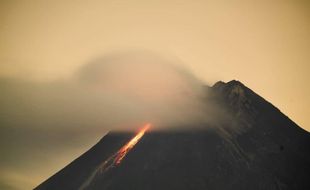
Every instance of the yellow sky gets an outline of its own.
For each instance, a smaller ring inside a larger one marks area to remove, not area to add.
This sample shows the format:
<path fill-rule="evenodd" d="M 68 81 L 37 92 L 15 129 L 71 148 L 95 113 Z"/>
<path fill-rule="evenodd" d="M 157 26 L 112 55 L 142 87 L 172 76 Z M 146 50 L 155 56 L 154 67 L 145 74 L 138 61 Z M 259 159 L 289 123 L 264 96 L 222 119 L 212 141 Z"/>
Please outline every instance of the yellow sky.
<path fill-rule="evenodd" d="M 147 49 L 166 56 L 175 56 L 198 77 L 210 85 L 219 80 L 228 81 L 234 79 L 239 80 L 272 103 L 303 128 L 310 131 L 310 75 L 310 5 L 307 1 L 295 0 L 288 1 L 282 0 L 215 0 L 211 1 L 203 0 L 98 0 L 0 0 L 0 77 L 18 77 L 36 80 L 50 80 L 69 77 L 82 65 L 99 56 L 116 51 L 139 50 Z M 41 181 L 73 158 L 68 158 L 40 179 L 28 184 L 33 185 Z"/>
<path fill-rule="evenodd" d="M 116 50 L 147 49 L 167 55 L 172 55 L 177 57 L 200 78 L 211 84 L 218 80 L 225 80 L 238 79 L 269 100 L 305 129 L 310 130 L 310 121 L 308 117 L 310 110 L 309 64 L 310 52 L 310 15 L 309 4 L 304 1 L 183 1 L 101 1 L 53 1 L 17 1 L 1 1 L 0 21 L 0 76 L 8 76 L 29 77 L 33 79 L 42 80 L 67 77 L 79 67 L 94 57 Z"/>
<path fill-rule="evenodd" d="M 308 116 L 310 112 L 310 78 L 308 74 L 309 70 L 310 46 L 310 7 L 307 1 L 245 1 L 240 0 L 228 1 L 185 1 L 181 0 L 169 1 L 116 0 L 110 1 L 95 0 L 89 1 L 48 0 L 40 1 L 29 0 L 25 1 L 1 0 L 0 23 L 0 76 L 15 76 L 43 80 L 67 77 L 83 64 L 95 57 L 119 50 L 146 49 L 158 52 L 165 55 L 172 55 L 177 57 L 200 78 L 210 84 L 218 80 L 228 81 L 232 79 L 238 79 L 281 109 L 286 114 L 305 129 L 310 130 L 310 120 Z"/>

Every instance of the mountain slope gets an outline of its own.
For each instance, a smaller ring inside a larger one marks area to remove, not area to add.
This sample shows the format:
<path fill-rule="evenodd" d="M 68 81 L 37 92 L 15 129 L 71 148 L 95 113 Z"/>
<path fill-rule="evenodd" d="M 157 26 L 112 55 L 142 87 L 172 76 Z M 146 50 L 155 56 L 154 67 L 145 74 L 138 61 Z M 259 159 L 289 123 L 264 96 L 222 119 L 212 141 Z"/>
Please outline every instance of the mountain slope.
<path fill-rule="evenodd" d="M 101 139 L 94 147 L 50 178 L 35 188 L 39 190 L 64 189 L 68 190 L 72 189 L 107 189 L 120 190 L 127 189 L 140 190 L 176 189 L 180 190 L 219 189 L 310 189 L 310 185 L 307 181 L 310 174 L 310 154 L 308 148 L 310 144 L 310 135 L 289 119 L 276 108 L 238 81 L 232 81 L 227 83 L 217 82 L 211 89 L 213 95 L 211 99 L 222 107 L 231 116 L 218 123 L 216 127 L 204 123 L 205 126 L 190 126 L 186 129 L 178 130 L 154 131 L 147 132 L 135 146 L 118 165 L 114 164 L 110 169 L 101 171 L 96 169 L 104 163 L 133 137 L 134 133 L 111 132 Z M 90 183 L 85 183 L 88 179 Z"/>

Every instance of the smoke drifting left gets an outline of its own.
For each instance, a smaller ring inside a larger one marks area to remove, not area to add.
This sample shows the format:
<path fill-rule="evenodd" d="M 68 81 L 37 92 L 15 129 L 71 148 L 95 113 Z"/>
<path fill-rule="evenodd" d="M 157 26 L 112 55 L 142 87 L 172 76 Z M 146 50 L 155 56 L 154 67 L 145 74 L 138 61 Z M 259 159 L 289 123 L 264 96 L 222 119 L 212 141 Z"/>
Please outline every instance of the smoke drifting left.
<path fill-rule="evenodd" d="M 3 169 L 1 176 L 7 175 L 8 171 L 19 170 L 18 174 L 28 172 L 36 166 L 30 167 L 27 163 L 33 164 L 33 160 L 50 160 L 49 155 L 56 154 L 60 155 L 68 151 L 92 144 L 105 133 L 111 130 L 130 130 L 141 126 L 146 123 L 152 123 L 152 130 L 158 129 L 157 126 L 180 126 L 196 122 L 204 122 L 212 118 L 209 113 L 211 109 L 204 100 L 207 93 L 207 89 L 202 82 L 185 69 L 175 65 L 180 65 L 176 59 L 164 58 L 148 52 L 125 52 L 112 54 L 96 59 L 80 68 L 75 75 L 68 79 L 49 82 L 31 82 L 26 79 L 0 79 L 1 92 L 0 104 L 1 126 L 0 130 L 1 152 L 0 164 Z M 48 176 L 39 175 L 43 178 Z M 46 154 L 44 159 L 42 154 Z M 46 175 L 51 175 L 52 171 Z"/>
<path fill-rule="evenodd" d="M 206 95 L 206 89 L 200 81 L 183 68 L 177 67 L 174 60 L 160 57 L 153 54 L 144 52 L 134 53 L 115 53 L 95 60 L 79 69 L 75 76 L 67 80 L 44 83 L 39 83 L 16 80 L 3 80 L 1 89 L 4 89 L 3 97 L 2 108 L 1 112 L 5 112 L 6 117 L 2 118 L 2 122 L 16 126 L 22 125 L 24 127 L 51 129 L 67 129 L 105 131 L 121 127 L 126 127 L 147 122 L 151 122 L 160 126 L 183 123 L 193 119 L 193 116 L 197 117 L 197 111 L 200 110 L 201 103 L 199 99 Z"/>
<path fill-rule="evenodd" d="M 156 124 L 153 126 L 165 126 L 186 123 L 193 120 L 197 120 L 203 110 L 202 104 L 201 100 L 206 96 L 207 88 L 204 87 L 203 83 L 184 68 L 176 66 L 178 60 L 163 58 L 148 52 L 120 53 L 112 54 L 96 60 L 86 65 L 80 69 L 76 76 L 75 81 L 81 90 L 86 90 L 98 98 L 97 101 L 103 101 L 101 107 L 95 106 L 102 111 L 98 112 L 100 116 L 97 120 L 100 123 L 95 123 L 98 127 L 107 126 L 125 127 L 126 128 L 132 124 L 134 125 L 149 122 Z M 92 97 L 91 101 L 97 100 Z"/>

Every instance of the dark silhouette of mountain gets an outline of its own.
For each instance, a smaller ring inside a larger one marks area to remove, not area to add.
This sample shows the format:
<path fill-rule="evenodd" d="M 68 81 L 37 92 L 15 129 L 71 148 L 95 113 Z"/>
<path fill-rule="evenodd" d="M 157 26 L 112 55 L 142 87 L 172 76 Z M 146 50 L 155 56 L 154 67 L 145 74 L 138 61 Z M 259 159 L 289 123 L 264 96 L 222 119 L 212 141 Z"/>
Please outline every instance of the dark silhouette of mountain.
<path fill-rule="evenodd" d="M 137 144 L 133 147 L 119 164 L 114 163 L 114 156 L 135 134 L 131 133 L 111 132 L 102 138 L 95 146 L 37 187 L 36 190 L 76 190 L 80 189 L 93 190 L 184 190 L 200 190 L 204 189 L 215 190 L 225 190 L 229 189 L 244 190 L 268 189 L 273 190 L 291 189 L 302 190 L 310 189 L 310 154 L 309 150 L 310 144 L 310 134 L 298 126 L 271 104 L 238 81 L 231 81 L 227 83 L 218 82 L 210 89 L 212 94 L 209 98 L 220 106 L 230 116 L 217 123 L 199 125 L 216 125 L 216 127 L 208 126 L 189 127 L 184 129 L 146 132 Z"/>

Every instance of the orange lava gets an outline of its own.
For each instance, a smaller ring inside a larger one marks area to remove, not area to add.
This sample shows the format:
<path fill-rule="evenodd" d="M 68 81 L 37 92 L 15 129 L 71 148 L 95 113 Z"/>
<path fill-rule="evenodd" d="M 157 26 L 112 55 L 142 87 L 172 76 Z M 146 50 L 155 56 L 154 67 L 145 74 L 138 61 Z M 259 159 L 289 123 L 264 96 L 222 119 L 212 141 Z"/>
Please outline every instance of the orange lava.
<path fill-rule="evenodd" d="M 126 155 L 137 143 L 142 137 L 145 133 L 151 126 L 151 124 L 147 123 L 144 127 L 140 129 L 136 135 L 125 145 L 117 152 L 117 157 L 115 159 L 115 163 L 116 165 L 120 164 L 122 160 Z"/>

